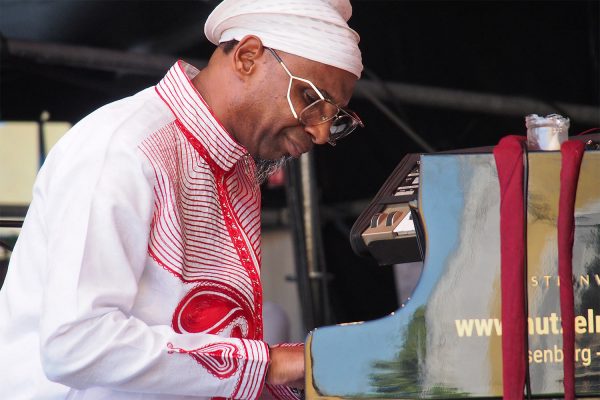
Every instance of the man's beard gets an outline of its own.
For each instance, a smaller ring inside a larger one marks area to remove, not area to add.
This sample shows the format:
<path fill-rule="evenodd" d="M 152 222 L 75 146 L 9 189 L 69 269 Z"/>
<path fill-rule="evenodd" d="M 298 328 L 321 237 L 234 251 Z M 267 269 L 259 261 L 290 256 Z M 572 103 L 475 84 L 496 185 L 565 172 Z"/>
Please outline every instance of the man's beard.
<path fill-rule="evenodd" d="M 279 159 L 275 160 L 255 159 L 256 171 L 256 178 L 259 185 L 262 185 L 272 175 L 279 169 L 283 167 L 292 157 L 290 156 L 284 156 Z"/>

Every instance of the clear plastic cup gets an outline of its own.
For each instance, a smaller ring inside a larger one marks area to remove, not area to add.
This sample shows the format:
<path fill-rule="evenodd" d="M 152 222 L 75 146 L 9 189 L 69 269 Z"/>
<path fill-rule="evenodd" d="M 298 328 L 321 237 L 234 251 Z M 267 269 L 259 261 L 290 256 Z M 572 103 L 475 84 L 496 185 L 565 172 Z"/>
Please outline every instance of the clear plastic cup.
<path fill-rule="evenodd" d="M 525 116 L 527 131 L 527 145 L 529 150 L 539 150 L 546 151 L 559 150 L 562 143 L 568 139 L 568 131 L 570 124 L 569 118 L 556 114 L 551 114 L 544 117 L 533 114 Z"/>

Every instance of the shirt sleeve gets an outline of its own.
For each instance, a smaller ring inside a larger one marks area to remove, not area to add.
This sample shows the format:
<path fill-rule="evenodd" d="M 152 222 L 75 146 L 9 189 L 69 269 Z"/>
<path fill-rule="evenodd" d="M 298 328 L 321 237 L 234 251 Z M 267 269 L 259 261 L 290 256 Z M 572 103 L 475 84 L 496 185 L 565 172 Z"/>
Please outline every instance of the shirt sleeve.
<path fill-rule="evenodd" d="M 113 138 L 105 138 L 90 128 L 84 143 L 72 140 L 50 158 L 34 192 L 32 207 L 36 207 L 45 228 L 47 267 L 42 276 L 44 289 L 40 330 L 40 344 L 43 369 L 50 380 L 81 390 L 110 390 L 145 393 L 248 399 L 258 398 L 263 386 L 269 360 L 267 344 L 262 341 L 221 337 L 209 334 L 178 334 L 168 325 L 150 325 L 130 313 L 139 290 L 139 281 L 147 262 L 147 245 L 153 206 L 153 176 L 141 160 L 137 148 Z"/>

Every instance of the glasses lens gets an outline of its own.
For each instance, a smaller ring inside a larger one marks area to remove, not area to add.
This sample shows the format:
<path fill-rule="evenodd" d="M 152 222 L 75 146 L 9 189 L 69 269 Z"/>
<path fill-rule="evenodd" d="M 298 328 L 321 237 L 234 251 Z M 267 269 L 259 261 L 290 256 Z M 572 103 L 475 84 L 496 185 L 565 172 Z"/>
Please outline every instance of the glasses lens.
<path fill-rule="evenodd" d="M 326 122 L 331 121 L 329 143 L 334 146 L 336 141 L 341 139 L 353 132 L 358 126 L 364 126 L 361 120 L 353 111 L 346 109 L 342 109 L 327 100 L 320 99 L 307 106 L 300 114 L 300 121 L 307 126 L 312 126 L 321 124 Z"/>
<path fill-rule="evenodd" d="M 357 121 L 349 115 L 345 114 L 342 114 L 335 119 L 332 124 L 330 128 L 330 142 L 334 142 L 343 138 L 355 130 L 358 125 Z"/>
<path fill-rule="evenodd" d="M 303 124 L 307 126 L 312 126 L 320 124 L 328 121 L 332 119 L 337 115 L 338 111 L 338 107 L 330 102 L 320 99 L 303 109 L 300 115 L 300 119 Z"/>

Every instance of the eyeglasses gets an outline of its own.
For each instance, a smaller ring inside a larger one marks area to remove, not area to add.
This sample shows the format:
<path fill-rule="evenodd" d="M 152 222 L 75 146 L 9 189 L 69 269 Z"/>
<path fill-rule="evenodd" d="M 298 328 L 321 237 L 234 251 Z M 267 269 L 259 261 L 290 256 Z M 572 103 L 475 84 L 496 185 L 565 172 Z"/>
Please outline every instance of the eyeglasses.
<path fill-rule="evenodd" d="M 291 73 L 278 54 L 271 48 L 267 48 L 290 77 L 287 93 L 287 99 L 293 116 L 304 126 L 313 126 L 322 124 L 331 121 L 330 130 L 328 141 L 330 145 L 335 146 L 337 141 L 347 136 L 358 127 L 364 127 L 363 123 L 356 113 L 348 109 L 343 109 L 327 98 L 322 93 L 311 81 L 292 75 Z M 309 85 L 312 91 L 308 90 L 305 94 L 306 98 L 312 102 L 297 114 L 294 107 L 290 96 L 292 85 L 294 79 Z"/>

